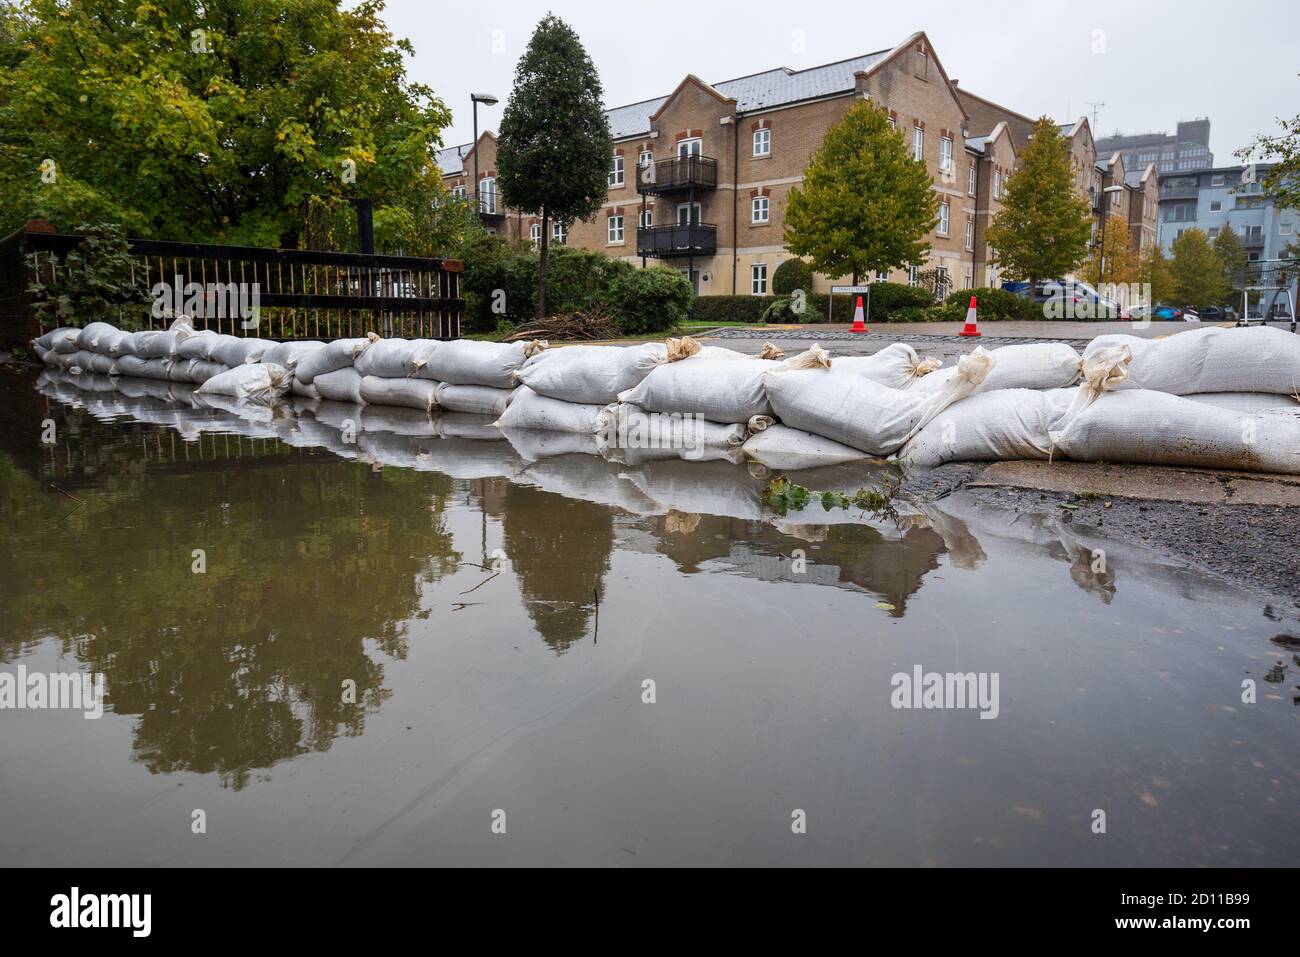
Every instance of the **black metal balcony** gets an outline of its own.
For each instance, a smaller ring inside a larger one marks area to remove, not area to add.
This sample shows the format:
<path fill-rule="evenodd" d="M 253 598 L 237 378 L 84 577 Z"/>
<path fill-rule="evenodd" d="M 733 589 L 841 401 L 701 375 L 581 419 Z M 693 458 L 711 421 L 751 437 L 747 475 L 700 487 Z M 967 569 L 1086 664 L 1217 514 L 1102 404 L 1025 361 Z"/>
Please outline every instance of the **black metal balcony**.
<path fill-rule="evenodd" d="M 638 255 L 660 258 L 713 255 L 716 251 L 717 225 L 695 222 L 650 227 L 637 229 Z"/>
<path fill-rule="evenodd" d="M 699 155 L 689 155 L 671 159 L 656 161 L 646 166 L 636 167 L 637 192 L 649 195 L 664 195 L 694 190 L 714 190 L 717 185 L 717 160 Z"/>
<path fill-rule="evenodd" d="M 497 191 L 476 191 L 475 192 L 480 217 L 485 221 L 493 223 L 504 221 L 505 211 Z"/>

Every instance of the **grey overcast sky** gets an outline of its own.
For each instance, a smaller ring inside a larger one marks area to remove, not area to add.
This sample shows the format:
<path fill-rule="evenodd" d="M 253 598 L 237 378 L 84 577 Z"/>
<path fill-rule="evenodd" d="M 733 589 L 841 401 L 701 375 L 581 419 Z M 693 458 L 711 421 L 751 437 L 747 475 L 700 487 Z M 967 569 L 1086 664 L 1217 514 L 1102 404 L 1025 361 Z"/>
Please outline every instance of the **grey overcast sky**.
<path fill-rule="evenodd" d="M 1032 2 L 917 0 L 885 3 L 770 0 L 718 3 L 701 0 L 554 0 L 549 4 L 503 0 L 448 4 L 416 0 L 389 0 L 384 16 L 395 36 L 410 38 L 417 52 L 409 64 L 410 76 L 431 86 L 453 111 L 454 124 L 443 136 L 447 146 L 471 140 L 470 92 L 479 90 L 500 96 L 501 105 L 480 109 L 480 127 L 495 129 L 510 91 L 515 66 L 537 21 L 549 9 L 576 29 L 601 76 L 608 107 L 668 94 L 688 72 L 712 83 L 780 66 L 798 69 L 892 47 L 917 30 L 927 31 L 947 72 L 967 89 L 1032 117 L 1047 113 L 1060 120 L 1098 111 L 1097 135 L 1173 129 L 1178 120 L 1206 116 L 1212 120 L 1211 148 L 1218 166 L 1236 163 L 1231 154 L 1261 131 L 1276 129 L 1275 117 L 1300 114 L 1300 3 L 1286 0 L 1074 2 L 1039 0 Z"/>

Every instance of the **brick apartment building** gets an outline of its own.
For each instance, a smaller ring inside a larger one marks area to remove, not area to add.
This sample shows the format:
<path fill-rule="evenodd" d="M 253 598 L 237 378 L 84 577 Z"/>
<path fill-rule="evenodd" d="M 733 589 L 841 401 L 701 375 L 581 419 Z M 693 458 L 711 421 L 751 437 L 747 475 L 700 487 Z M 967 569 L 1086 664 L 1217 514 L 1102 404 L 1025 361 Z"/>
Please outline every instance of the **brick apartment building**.
<path fill-rule="evenodd" d="M 984 230 L 1000 208 L 1005 186 L 1034 121 L 968 93 L 949 78 L 927 36 L 920 31 L 891 49 L 799 71 L 782 67 L 712 85 L 690 74 L 669 95 L 611 109 L 607 114 L 613 141 L 607 200 L 596 217 L 567 226 L 552 223 L 552 239 L 644 264 L 661 262 L 687 273 L 700 295 L 737 294 L 769 295 L 775 267 L 791 255 L 783 244 L 784 205 L 825 134 L 859 98 L 882 106 L 916 157 L 927 163 L 940 199 L 939 221 L 928 237 L 932 249 L 927 264 L 871 278 L 916 284 L 919 269 L 934 270 L 946 290 L 998 284 L 996 254 L 984 241 Z M 437 159 L 450 191 L 469 198 L 477 152 L 480 206 L 487 228 L 516 239 L 539 241 L 541 220 L 503 207 L 496 186 L 496 139 L 486 131 L 477 142 L 440 151 Z M 1080 189 L 1101 197 L 1108 175 L 1124 185 L 1122 205 L 1108 215 L 1143 216 L 1144 203 L 1130 201 L 1130 193 L 1150 194 L 1150 241 L 1155 242 L 1156 174 L 1130 177 L 1118 157 L 1099 167 L 1085 119 L 1067 131 L 1078 163 Z M 824 292 L 847 277 L 817 277 L 814 292 Z M 1145 217 L 1134 228 L 1135 243 L 1144 241 L 1148 231 Z"/>

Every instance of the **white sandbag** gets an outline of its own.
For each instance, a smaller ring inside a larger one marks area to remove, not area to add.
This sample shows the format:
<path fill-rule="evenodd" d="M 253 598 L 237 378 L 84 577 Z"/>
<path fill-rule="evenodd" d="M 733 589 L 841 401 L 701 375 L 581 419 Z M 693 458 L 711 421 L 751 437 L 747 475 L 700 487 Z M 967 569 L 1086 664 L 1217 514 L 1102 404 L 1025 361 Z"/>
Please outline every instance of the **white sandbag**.
<path fill-rule="evenodd" d="M 909 387 L 918 379 L 934 372 L 941 366 L 942 360 L 931 357 L 921 358 L 911 345 L 904 343 L 895 343 L 869 356 L 840 356 L 832 360 L 832 369 L 851 372 L 892 388 L 901 389 Z"/>
<path fill-rule="evenodd" d="M 1220 392 L 1218 393 L 1198 393 L 1185 395 L 1187 399 L 1212 405 L 1229 410 L 1252 413 L 1276 410 L 1295 411 L 1300 403 L 1294 396 L 1266 393 L 1242 392 Z"/>
<path fill-rule="evenodd" d="M 84 349 L 63 358 L 63 367 L 72 373 L 93 373 L 101 375 L 109 375 L 114 374 L 115 360 L 111 357 Z"/>
<path fill-rule="evenodd" d="M 267 350 L 277 344 L 272 341 L 249 337 L 238 337 L 230 335 L 218 335 L 218 341 L 209 348 L 209 359 L 230 367 L 259 362 Z"/>
<path fill-rule="evenodd" d="M 502 429 L 514 429 L 591 434 L 596 432 L 602 405 L 570 403 L 542 396 L 525 387 L 520 387 L 503 415 L 498 419 L 497 424 Z"/>
<path fill-rule="evenodd" d="M 667 349 L 663 343 L 646 343 L 640 345 L 623 347 L 609 346 L 575 346 L 547 350 L 529 359 L 516 374 L 518 380 L 541 395 L 566 401 L 587 404 L 606 404 L 614 402 L 619 394 L 638 385 L 654 368 L 666 361 Z"/>
<path fill-rule="evenodd" d="M 133 355 L 123 355 L 114 360 L 114 370 L 117 375 L 160 381 L 167 381 L 169 371 L 174 361 L 168 358 L 147 359 Z"/>
<path fill-rule="evenodd" d="M 437 408 L 437 388 L 439 384 L 428 380 L 401 378 L 390 378 L 368 375 L 361 378 L 360 389 L 361 400 L 368 404 L 403 407 L 421 410 L 427 413 Z M 320 391 L 321 385 L 319 378 L 314 384 Z M 332 373 L 322 379 L 339 373 Z M 360 370 L 351 370 L 358 374 Z"/>
<path fill-rule="evenodd" d="M 1201 467 L 1300 474 L 1300 413 L 1286 411 L 1251 414 L 1221 408 L 1162 392 L 1147 390 L 1124 390 L 1105 394 L 1051 433 L 1058 451 L 1077 461 Z"/>
<path fill-rule="evenodd" d="M 663 364 L 653 369 L 640 384 L 619 394 L 617 400 L 654 412 L 699 414 L 708 420 L 726 423 L 745 423 L 754 415 L 772 415 L 763 380 L 764 373 L 778 367 L 779 363 L 769 360 L 734 361 L 704 358 L 698 355 L 676 362 Z"/>
<path fill-rule="evenodd" d="M 442 343 L 429 354 L 427 362 L 417 374 L 422 377 L 458 385 L 481 385 L 499 388 L 511 388 L 516 385 L 514 374 L 527 359 L 546 349 L 545 341 L 494 343 L 466 340 L 454 340 Z"/>
<path fill-rule="evenodd" d="M 378 341 L 378 337 L 372 335 L 364 338 L 338 339 L 327 343 L 325 348 L 311 351 L 301 356 L 294 375 L 304 384 L 311 384 L 315 377 L 341 369 L 353 366 L 356 357 L 363 353 L 373 341 Z"/>
<path fill-rule="evenodd" d="M 790 471 L 837 465 L 869 459 L 867 453 L 819 435 L 777 424 L 753 434 L 744 444 L 742 450 L 746 456 L 775 471 Z"/>
<path fill-rule="evenodd" d="M 711 422 L 698 415 L 649 412 L 629 403 L 615 403 L 603 408 L 598 418 L 596 430 L 601 445 L 609 448 L 643 450 L 667 450 L 686 460 L 701 460 L 720 457 L 706 454 L 712 450 L 727 452 L 743 444 L 748 433 L 746 425 Z"/>
<path fill-rule="evenodd" d="M 465 385 L 457 385 L 446 383 L 434 383 L 437 387 L 437 403 L 439 407 L 448 411 L 488 416 L 495 420 L 500 418 L 509 406 L 516 389 L 499 389 L 487 386 Z"/>
<path fill-rule="evenodd" d="M 166 331 L 151 330 L 132 333 L 118 342 L 119 355 L 128 355 L 148 359 L 169 359 L 175 356 L 179 344 L 196 333 L 189 321 L 184 318 L 175 319 Z"/>
<path fill-rule="evenodd" d="M 433 340 L 380 339 L 374 342 L 355 359 L 354 366 L 362 376 L 379 376 L 389 378 L 399 378 L 416 375 L 427 363 L 432 354 L 430 344 L 436 347 L 439 343 Z"/>
<path fill-rule="evenodd" d="M 1210 326 L 1155 339 L 1123 335 L 1106 335 L 1094 339 L 1085 350 L 1085 357 L 1098 349 L 1123 345 L 1130 349 L 1133 357 L 1128 369 L 1128 383 L 1118 388 L 1155 390 L 1177 395 L 1222 392 L 1262 392 L 1286 395 L 1294 394 L 1300 386 L 1300 336 L 1274 327 L 1228 328 Z"/>
<path fill-rule="evenodd" d="M 321 397 L 326 400 L 359 405 L 365 403 L 361 393 L 362 378 L 353 367 L 349 366 L 328 373 L 316 375 L 311 382 Z M 313 353 L 309 358 L 314 358 L 317 353 Z"/>
<path fill-rule="evenodd" d="M 995 363 L 988 376 L 974 391 L 981 393 L 1003 389 L 1052 389 L 1069 387 L 1079 378 L 1080 356 L 1070 345 L 1058 342 L 1043 342 L 1007 346 L 990 350 Z M 956 367 L 940 370 L 916 380 L 909 388 L 917 391 L 932 392 L 940 390 L 957 374 Z"/>
<path fill-rule="evenodd" d="M 32 340 L 33 344 L 47 351 L 63 354 L 69 354 L 77 351 L 80 347 L 78 343 L 79 337 L 82 330 L 76 327 L 59 327 Z"/>
<path fill-rule="evenodd" d="M 222 340 L 214 330 L 205 329 L 196 332 L 192 335 L 185 338 L 177 344 L 175 355 L 176 359 L 198 359 L 211 362 L 211 349 Z"/>
<path fill-rule="evenodd" d="M 279 365 L 295 373 L 302 358 L 312 352 L 327 347 L 325 342 L 311 340 L 289 341 L 276 343 L 268 348 L 263 354 L 260 361 L 267 363 Z M 179 353 L 184 354 L 184 345 L 188 345 L 190 340 L 181 346 Z"/>
<path fill-rule="evenodd" d="M 183 360 L 178 358 L 173 364 L 168 376 L 170 380 L 201 384 L 214 377 L 228 371 L 228 367 L 216 362 L 199 359 Z"/>
<path fill-rule="evenodd" d="M 256 404 L 269 405 L 282 396 L 289 387 L 290 375 L 283 367 L 271 364 L 244 364 L 230 369 L 205 381 L 197 390 L 197 394 L 226 396 L 242 401 Z"/>
<path fill-rule="evenodd" d="M 911 466 L 932 467 L 953 461 L 1042 460 L 1052 458 L 1052 443 L 1049 434 L 1070 407 L 1076 390 L 1001 389 L 975 395 L 950 406 L 931 419 L 898 453 L 898 458 Z"/>
<path fill-rule="evenodd" d="M 896 390 L 851 373 L 826 369 L 773 371 L 765 376 L 767 393 L 776 416 L 787 426 L 827 437 L 873 455 L 887 455 L 896 451 L 944 408 L 970 395 L 995 364 L 987 351 L 979 347 L 958 361 L 957 374 L 938 392 L 917 393 L 914 389 Z"/>
<path fill-rule="evenodd" d="M 92 353 L 98 351 L 97 346 L 102 335 L 119 331 L 114 326 L 107 322 L 98 321 L 90 323 L 80 330 L 77 340 L 78 349 Z"/>
<path fill-rule="evenodd" d="M 313 401 L 323 398 L 313 384 L 307 384 L 300 381 L 295 374 L 291 384 L 290 390 L 293 396 Z"/>

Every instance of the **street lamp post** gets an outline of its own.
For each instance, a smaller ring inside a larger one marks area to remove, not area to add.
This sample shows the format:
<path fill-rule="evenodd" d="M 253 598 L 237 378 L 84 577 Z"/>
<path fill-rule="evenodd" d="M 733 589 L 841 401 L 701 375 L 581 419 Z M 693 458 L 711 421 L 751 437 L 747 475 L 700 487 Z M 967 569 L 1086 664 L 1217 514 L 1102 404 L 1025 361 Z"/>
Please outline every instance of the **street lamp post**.
<path fill-rule="evenodd" d="M 483 93 L 471 93 L 473 120 L 473 142 L 472 147 L 474 155 L 473 167 L 474 179 L 473 186 L 477 213 L 482 213 L 482 202 L 480 193 L 479 170 L 477 147 L 478 136 L 477 109 L 478 104 L 482 103 L 486 106 L 494 105 L 500 101 L 494 95 Z"/>

